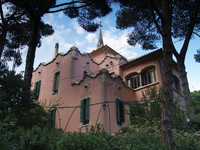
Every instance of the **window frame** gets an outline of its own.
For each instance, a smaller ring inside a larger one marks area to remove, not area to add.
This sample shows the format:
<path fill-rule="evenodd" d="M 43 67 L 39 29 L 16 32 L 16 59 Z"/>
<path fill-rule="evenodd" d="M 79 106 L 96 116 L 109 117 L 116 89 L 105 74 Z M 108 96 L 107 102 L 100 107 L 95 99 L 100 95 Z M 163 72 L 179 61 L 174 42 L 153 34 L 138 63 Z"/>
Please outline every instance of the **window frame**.
<path fill-rule="evenodd" d="M 123 101 L 117 98 L 116 101 L 116 119 L 117 125 L 123 125 L 121 124 L 125 122 L 125 110 Z"/>
<path fill-rule="evenodd" d="M 37 101 L 39 98 L 41 85 L 41 80 L 40 80 L 36 82 L 35 83 L 34 87 L 34 91 Z"/>
<path fill-rule="evenodd" d="M 58 93 L 59 88 L 60 74 L 60 70 L 58 73 L 57 71 L 54 75 L 54 80 L 53 91 L 54 95 L 56 93 Z"/>
<path fill-rule="evenodd" d="M 50 109 L 49 112 L 49 125 L 51 128 L 55 128 L 56 120 L 56 109 Z"/>
<path fill-rule="evenodd" d="M 83 125 L 88 124 L 89 124 L 90 118 L 90 98 L 86 98 L 82 100 L 81 100 L 80 115 L 80 123 L 81 121 Z"/>

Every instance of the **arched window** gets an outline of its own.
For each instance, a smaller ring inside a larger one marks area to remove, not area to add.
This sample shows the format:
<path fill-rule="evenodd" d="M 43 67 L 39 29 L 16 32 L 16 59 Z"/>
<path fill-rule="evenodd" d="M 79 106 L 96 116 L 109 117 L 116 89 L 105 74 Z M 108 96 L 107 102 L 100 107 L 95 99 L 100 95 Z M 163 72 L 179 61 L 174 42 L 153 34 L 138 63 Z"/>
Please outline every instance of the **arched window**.
<path fill-rule="evenodd" d="M 145 68 L 141 71 L 141 73 L 134 72 L 127 75 L 125 79 L 126 79 L 126 84 L 130 87 L 132 87 L 134 89 L 147 85 L 153 83 L 157 81 L 156 76 L 156 70 L 155 66 L 149 66 Z"/>
<path fill-rule="evenodd" d="M 134 88 L 134 89 L 140 87 L 141 86 L 140 75 L 141 74 L 136 73 L 133 73 L 129 74 L 126 78 L 126 82 L 128 86 Z"/>
<path fill-rule="evenodd" d="M 179 92 L 181 92 L 180 81 L 175 75 L 173 75 L 173 79 L 172 88 Z"/>
<path fill-rule="evenodd" d="M 152 66 L 148 67 L 142 70 L 141 74 L 142 82 L 142 86 L 143 86 L 156 82 L 156 74 L 155 70 L 156 72 L 155 66 Z"/>

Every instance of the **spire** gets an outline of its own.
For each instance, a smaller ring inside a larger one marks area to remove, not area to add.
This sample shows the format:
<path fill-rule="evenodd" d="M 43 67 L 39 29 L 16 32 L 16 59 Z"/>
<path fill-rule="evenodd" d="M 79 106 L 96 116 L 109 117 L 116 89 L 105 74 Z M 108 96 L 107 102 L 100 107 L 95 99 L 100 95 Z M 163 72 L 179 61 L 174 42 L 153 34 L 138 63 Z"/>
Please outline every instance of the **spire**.
<path fill-rule="evenodd" d="M 59 44 L 57 42 L 55 45 L 54 58 L 57 56 L 58 52 Z"/>
<path fill-rule="evenodd" d="M 104 46 L 103 41 L 103 39 L 102 35 L 101 28 L 102 25 L 100 23 L 100 30 L 98 39 L 97 48 L 98 49 L 103 46 Z"/>

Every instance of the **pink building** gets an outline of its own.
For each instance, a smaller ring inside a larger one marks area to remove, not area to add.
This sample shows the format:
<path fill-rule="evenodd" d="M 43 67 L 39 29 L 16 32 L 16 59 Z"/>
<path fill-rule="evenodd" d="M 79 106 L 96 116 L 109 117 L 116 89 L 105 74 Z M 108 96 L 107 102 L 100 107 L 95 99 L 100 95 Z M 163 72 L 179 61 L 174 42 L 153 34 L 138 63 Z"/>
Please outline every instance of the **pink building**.
<path fill-rule="evenodd" d="M 58 45 L 56 43 L 54 59 L 48 63 L 42 63 L 33 71 L 32 86 L 32 90 L 36 91 L 38 100 L 51 112 L 51 123 L 52 127 L 61 128 L 65 131 L 79 131 L 80 129 L 84 132 L 88 128 L 97 124 L 102 124 L 107 132 L 111 133 L 115 133 L 123 126 L 129 124 L 129 115 L 126 113 L 129 109 L 127 104 L 136 100 L 140 100 L 142 96 L 142 92 L 149 86 L 162 86 L 162 50 L 160 49 L 136 59 L 129 61 L 124 57 L 108 46 L 103 44 L 101 29 L 96 50 L 90 53 L 82 53 L 75 47 L 73 47 L 65 54 L 58 53 Z M 180 95 L 181 91 L 177 68 L 173 67 L 174 75 L 174 93 L 176 96 Z"/>

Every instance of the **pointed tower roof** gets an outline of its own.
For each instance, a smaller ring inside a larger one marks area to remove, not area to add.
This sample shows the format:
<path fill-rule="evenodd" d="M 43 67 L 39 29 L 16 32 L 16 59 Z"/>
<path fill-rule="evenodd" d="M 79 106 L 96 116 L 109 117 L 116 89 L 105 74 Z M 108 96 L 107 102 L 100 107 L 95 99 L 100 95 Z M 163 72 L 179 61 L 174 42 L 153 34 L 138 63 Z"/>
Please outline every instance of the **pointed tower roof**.
<path fill-rule="evenodd" d="M 103 46 L 104 46 L 103 42 L 102 31 L 101 33 L 101 29 L 100 27 L 99 37 L 98 38 L 97 49 L 98 49 Z"/>

